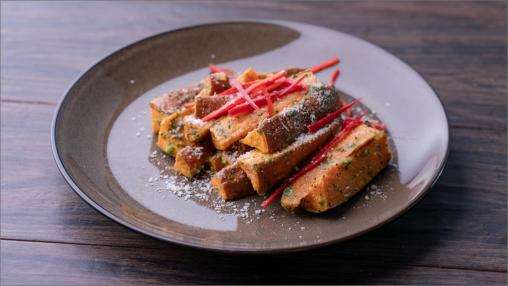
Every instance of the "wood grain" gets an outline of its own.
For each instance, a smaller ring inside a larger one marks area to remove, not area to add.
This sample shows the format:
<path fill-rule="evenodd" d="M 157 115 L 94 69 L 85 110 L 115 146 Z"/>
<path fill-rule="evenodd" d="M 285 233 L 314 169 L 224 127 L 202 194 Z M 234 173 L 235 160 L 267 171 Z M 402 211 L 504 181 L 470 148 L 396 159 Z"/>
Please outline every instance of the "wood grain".
<path fill-rule="evenodd" d="M 388 2 L 374 1 L 305 3 L 276 3 L 260 1 L 205 2 L 41 2 L 1 2 L 1 238 L 1 284 L 220 283 L 268 283 L 499 284 L 506 284 L 506 172 L 506 2 Z M 397 220 L 382 228 L 352 241 L 306 253 L 265 257 L 252 257 L 221 255 L 184 248 L 139 235 L 107 219 L 87 205 L 71 191 L 59 173 L 52 159 L 49 134 L 51 117 L 56 103 L 70 82 L 81 72 L 104 56 L 129 43 L 152 34 L 201 22 L 240 19 L 244 17 L 273 18 L 306 22 L 343 31 L 376 43 L 404 60 L 425 77 L 440 96 L 446 108 L 452 128 L 450 158 L 444 173 L 432 191 L 414 208 Z M 286 269 L 281 277 L 281 265 Z"/>
<path fill-rule="evenodd" d="M 504 272 L 491 272 L 463 269 L 455 269 L 393 264 L 394 260 L 384 260 L 382 264 L 374 257 L 365 257 L 364 261 L 347 262 L 339 255 L 332 257 L 321 251 L 305 257 L 298 255 L 237 257 L 196 252 L 190 257 L 185 250 L 171 248 L 162 250 L 131 248 L 117 248 L 83 245 L 65 245 L 50 243 L 42 243 L 7 241 L 1 241 L 5 259 L 1 264 L 4 271 L 24 276 L 25 284 L 48 284 L 53 285 L 86 284 L 164 284 L 181 283 L 192 281 L 197 284 L 205 283 L 232 284 L 296 283 L 305 284 L 323 283 L 336 284 L 364 284 L 373 283 L 388 284 L 398 281 L 408 284 L 444 284 L 452 282 L 459 284 L 502 284 L 506 278 Z M 2 277 L 1 283 L 15 284 L 19 282 L 13 274 Z"/>
<path fill-rule="evenodd" d="M 299 3 L 243 2 L 219 2 L 206 1 L 189 3 L 157 2 L 127 2 L 120 5 L 108 2 L 94 2 L 79 6 L 68 2 L 27 2 L 2 4 L 2 48 L 2 79 L 5 84 L 2 95 L 3 99 L 57 102 L 69 83 L 88 67 L 108 54 L 136 40 L 164 31 L 201 22 L 236 20 L 249 17 L 302 21 L 340 30 L 363 38 L 379 45 L 400 57 L 414 67 L 428 80 L 442 98 L 447 108 L 451 124 L 474 127 L 487 126 L 500 129 L 506 124 L 506 103 L 500 95 L 505 93 L 506 87 L 506 25 L 505 4 L 501 2 L 480 3 L 470 2 L 457 4 L 441 2 L 384 3 L 377 1 L 363 1 L 347 3 L 324 2 L 319 4 Z M 485 106 L 484 101 L 490 101 L 493 105 Z M 480 72 L 486 69 L 490 72 Z"/>

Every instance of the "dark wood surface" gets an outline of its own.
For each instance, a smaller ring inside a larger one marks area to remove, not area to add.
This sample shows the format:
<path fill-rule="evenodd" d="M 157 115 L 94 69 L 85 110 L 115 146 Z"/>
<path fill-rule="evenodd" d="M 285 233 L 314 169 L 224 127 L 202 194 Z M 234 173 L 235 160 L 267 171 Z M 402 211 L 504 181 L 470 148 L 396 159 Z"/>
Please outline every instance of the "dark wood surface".
<path fill-rule="evenodd" d="M 496 2 L 404 2 L 398 1 L 275 3 L 262 1 L 206 2 L 79 2 L 1 2 L 1 284 L 220 283 L 242 283 L 457 284 L 506 284 L 507 272 L 506 106 L 507 49 L 506 42 L 506 2 Z M 105 218 L 74 194 L 60 175 L 53 161 L 50 145 L 50 122 L 57 102 L 74 78 L 104 56 L 138 39 L 160 32 L 188 25 L 211 21 L 240 19 L 245 17 L 292 20 L 329 27 L 361 37 L 381 46 L 404 60 L 425 77 L 440 96 L 448 113 L 451 126 L 451 149 L 448 164 L 436 186 L 417 206 L 392 223 L 352 241 L 305 253 L 286 255 L 245 257 L 209 253 L 165 243 L 137 234 Z"/>

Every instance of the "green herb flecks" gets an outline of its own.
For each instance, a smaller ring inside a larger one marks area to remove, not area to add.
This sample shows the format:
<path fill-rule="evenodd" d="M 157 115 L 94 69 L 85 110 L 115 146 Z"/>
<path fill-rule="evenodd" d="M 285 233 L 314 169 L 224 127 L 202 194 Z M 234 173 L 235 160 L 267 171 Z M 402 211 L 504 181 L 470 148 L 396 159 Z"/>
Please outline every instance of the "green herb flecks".
<path fill-rule="evenodd" d="M 358 145 L 354 142 L 346 146 L 349 148 L 350 149 L 351 149 L 357 146 Z"/>
<path fill-rule="evenodd" d="M 346 158 L 343 163 L 343 165 L 342 163 L 343 168 L 347 170 L 349 166 L 352 162 L 352 159 L 350 158 Z"/>
<path fill-rule="evenodd" d="M 291 186 L 287 187 L 285 190 L 284 188 L 283 195 L 285 197 L 291 197 L 292 195 L 292 191 L 293 191 Z"/>
<path fill-rule="evenodd" d="M 175 147 L 171 144 L 169 144 L 165 150 L 163 151 L 167 154 L 171 155 L 175 155 Z"/>

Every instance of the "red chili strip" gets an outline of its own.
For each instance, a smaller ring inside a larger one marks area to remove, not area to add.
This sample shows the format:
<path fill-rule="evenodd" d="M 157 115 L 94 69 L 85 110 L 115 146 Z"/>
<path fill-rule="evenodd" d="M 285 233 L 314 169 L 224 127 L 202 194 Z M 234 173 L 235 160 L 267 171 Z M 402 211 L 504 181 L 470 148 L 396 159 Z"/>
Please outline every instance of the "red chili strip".
<path fill-rule="evenodd" d="M 217 95 L 221 96 L 234 94 L 238 92 L 238 91 L 235 87 L 231 87 L 231 88 L 225 90 L 218 94 Z M 244 83 L 242 83 L 242 86 L 244 89 L 252 85 L 253 84 L 258 82 L 260 80 L 255 80 L 250 82 Z"/>
<path fill-rule="evenodd" d="M 247 93 L 250 94 L 257 89 L 265 86 L 268 84 L 270 84 L 281 78 L 285 77 L 287 73 L 285 70 L 283 70 L 281 71 L 269 78 L 267 78 L 256 83 L 248 87 L 246 90 Z"/>
<path fill-rule="evenodd" d="M 341 115 L 344 111 L 349 110 L 354 104 L 358 103 L 361 99 L 361 98 L 354 100 L 348 104 L 342 105 L 342 107 L 335 111 L 331 113 L 330 113 L 319 120 L 310 125 L 308 125 L 308 128 L 309 132 L 313 133 L 330 123 L 336 118 Z"/>
<path fill-rule="evenodd" d="M 320 149 L 320 151 L 316 154 L 314 158 L 318 158 L 318 157 L 323 155 L 336 145 L 336 144 L 344 139 L 351 131 L 362 123 L 362 117 L 367 113 L 362 113 L 353 118 L 349 117 L 347 117 L 344 121 L 342 126 L 343 126 L 341 133 L 340 133 L 333 138 L 330 142 Z"/>
<path fill-rule="evenodd" d="M 298 78 L 298 79 L 294 81 L 286 88 L 282 90 L 274 92 L 270 97 L 273 101 L 278 98 L 293 92 L 299 91 L 303 88 L 297 88 L 298 84 L 304 79 L 304 75 L 303 75 Z M 249 112 L 253 110 L 248 106 L 243 105 L 241 106 L 235 107 L 234 109 L 230 110 L 229 114 L 232 115 L 238 114 L 244 112 Z M 263 98 L 259 98 L 260 101 L 258 103 L 263 106 L 266 104 L 266 100 Z"/>
<path fill-rule="evenodd" d="M 270 95 L 270 100 L 271 98 L 272 102 L 279 98 L 289 94 L 295 92 L 306 90 L 307 89 L 300 85 L 297 85 L 292 88 L 287 90 L 283 93 L 275 92 Z M 254 110 L 253 109 L 249 104 L 245 103 L 244 104 L 240 104 L 231 108 L 228 112 L 229 115 L 235 115 L 246 112 L 251 112 Z M 256 97 L 253 101 L 260 107 L 262 107 L 267 104 L 266 98 L 263 96 L 258 96 L 260 97 Z"/>
<path fill-rule="evenodd" d="M 333 86 L 335 83 L 337 79 L 340 74 L 340 70 L 337 68 L 332 74 L 330 79 L 329 86 Z"/>
<path fill-rule="evenodd" d="M 194 106 L 194 102 L 192 102 L 184 104 L 184 108 L 187 109 L 192 108 Z"/>
<path fill-rule="evenodd" d="M 264 91 L 265 89 L 269 92 L 273 91 L 280 88 L 280 87 L 285 88 L 291 85 L 292 82 L 290 80 L 286 79 L 281 79 L 283 80 L 278 80 L 273 83 L 272 84 L 265 87 L 261 90 L 257 90 L 250 95 L 254 97 L 264 95 Z"/>
<path fill-rule="evenodd" d="M 222 67 L 218 67 L 218 66 L 214 64 L 210 64 L 209 66 L 210 72 L 211 73 L 223 72 L 227 74 L 234 74 L 235 72 L 234 70 Z"/>
<path fill-rule="evenodd" d="M 267 108 L 268 118 L 269 118 L 274 115 L 273 104 L 271 98 L 271 97 L 267 88 L 263 89 L 263 94 L 264 92 L 265 99 L 267 103 Z"/>
<path fill-rule="evenodd" d="M 314 73 L 316 73 L 320 71 L 335 65 L 339 63 L 340 61 L 336 56 L 336 58 L 332 58 L 314 66 L 309 69 Z"/>
<path fill-rule="evenodd" d="M 372 120 L 367 122 L 373 127 L 380 130 L 384 130 L 386 129 L 385 125 L 377 121 Z"/>
<path fill-rule="evenodd" d="M 353 112 L 352 109 L 348 109 L 346 115 L 346 116 L 351 117 L 353 116 Z M 341 104 L 341 106 L 345 106 L 347 105 L 346 101 L 345 101 L 341 98 L 340 97 L 339 101 Z"/>
<path fill-rule="evenodd" d="M 208 121 L 221 116 L 227 113 L 230 109 L 239 104 L 243 103 L 245 101 L 243 97 L 239 96 L 236 96 L 236 97 L 232 99 L 218 109 L 210 113 L 201 119 L 204 121 Z"/>
<path fill-rule="evenodd" d="M 305 77 L 305 75 L 301 75 L 298 79 L 292 82 L 291 85 L 284 89 L 275 93 L 275 94 L 271 96 L 274 97 L 272 96 L 279 97 L 281 96 L 276 94 L 278 93 L 281 94 L 287 94 L 288 91 L 293 89 L 296 85 L 300 84 L 300 83 Z"/>
<path fill-rule="evenodd" d="M 241 97 L 242 96 L 254 109 L 258 110 L 259 108 L 254 102 L 248 93 L 242 86 L 238 81 L 237 79 L 233 78 L 229 80 L 231 81 L 230 82 L 231 86 L 235 87 L 238 91 Z"/>
<path fill-rule="evenodd" d="M 303 168 L 292 176 L 283 184 L 277 189 L 272 194 L 269 198 L 262 202 L 261 206 L 266 207 L 276 199 L 284 190 L 298 179 L 319 165 L 326 157 L 326 153 L 334 147 L 338 143 L 346 138 L 346 136 L 350 134 L 352 130 L 358 126 L 362 123 L 361 119 L 362 115 L 355 118 L 346 125 L 344 125 L 342 131 L 337 135 L 315 155 L 310 162 Z"/>
<path fill-rule="evenodd" d="M 261 203 L 261 206 L 264 207 L 268 206 L 271 203 L 289 186 L 295 181 L 306 173 L 314 168 L 325 159 L 324 155 L 323 157 L 315 161 L 312 161 L 297 173 L 295 174 L 277 189 L 266 200 Z"/>

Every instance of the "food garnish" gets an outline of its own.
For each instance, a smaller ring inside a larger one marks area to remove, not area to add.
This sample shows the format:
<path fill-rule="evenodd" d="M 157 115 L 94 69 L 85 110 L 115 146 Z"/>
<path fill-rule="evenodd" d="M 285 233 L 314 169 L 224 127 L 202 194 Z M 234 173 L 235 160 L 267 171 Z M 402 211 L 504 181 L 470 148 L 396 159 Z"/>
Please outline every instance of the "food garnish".
<path fill-rule="evenodd" d="M 211 73 L 223 72 L 227 74 L 235 74 L 235 72 L 234 70 L 222 67 L 218 67 L 218 66 L 214 64 L 210 64 L 209 66 L 210 72 Z"/>
<path fill-rule="evenodd" d="M 261 206 L 266 207 L 272 202 L 287 188 L 295 181 L 306 173 L 313 169 L 326 159 L 326 153 L 337 144 L 341 141 L 344 140 L 351 131 L 362 123 L 363 114 L 362 114 L 352 119 L 346 118 L 351 120 L 345 120 L 342 129 L 338 135 L 337 135 L 316 154 L 306 166 L 292 176 L 284 183 L 280 187 L 274 191 L 270 197 L 262 202 Z"/>
<path fill-rule="evenodd" d="M 332 86 L 334 85 L 337 79 L 340 74 L 340 71 L 337 67 L 332 74 L 329 82 L 329 85 Z"/>
<path fill-rule="evenodd" d="M 333 66 L 339 63 L 340 62 L 339 58 L 335 57 L 325 61 L 310 68 L 310 72 L 311 71 L 314 73 L 316 73 L 323 70 Z"/>
<path fill-rule="evenodd" d="M 253 194 L 263 196 L 276 186 L 281 185 L 260 205 L 266 207 L 283 193 L 280 204 L 289 211 L 299 207 L 311 212 L 321 212 L 337 206 L 359 191 L 387 165 L 390 157 L 384 123 L 373 120 L 362 121 L 363 113 L 353 117 L 352 107 L 359 102 L 361 98 L 346 102 L 341 98 L 342 94 L 334 86 L 342 71 L 335 67 L 327 84 L 322 82 L 314 74 L 339 64 L 339 58 L 334 57 L 309 68 L 290 68 L 268 73 L 259 72 L 250 67 L 240 74 L 231 69 L 209 64 L 210 73 L 207 77 L 191 87 L 168 93 L 151 101 L 152 127 L 159 149 L 176 159 L 172 170 L 191 179 L 203 170 L 208 169 L 214 174 L 210 183 L 224 200 L 230 200 Z M 309 163 L 299 168 L 304 161 Z"/>
<path fill-rule="evenodd" d="M 235 87 L 240 95 L 241 96 L 255 109 L 257 110 L 260 108 L 253 102 L 251 97 L 248 93 L 241 85 L 236 79 L 232 78 L 230 81 L 231 86 Z"/>
<path fill-rule="evenodd" d="M 359 102 L 361 98 L 360 99 L 356 99 L 351 102 L 348 104 L 343 103 L 341 108 L 329 114 L 312 124 L 308 126 L 308 130 L 311 132 L 315 132 L 328 124 L 334 120 L 339 116 L 345 111 L 350 111 L 352 106 Z M 341 98 L 341 103 L 343 102 Z M 347 116 L 351 117 L 349 114 Z"/>

